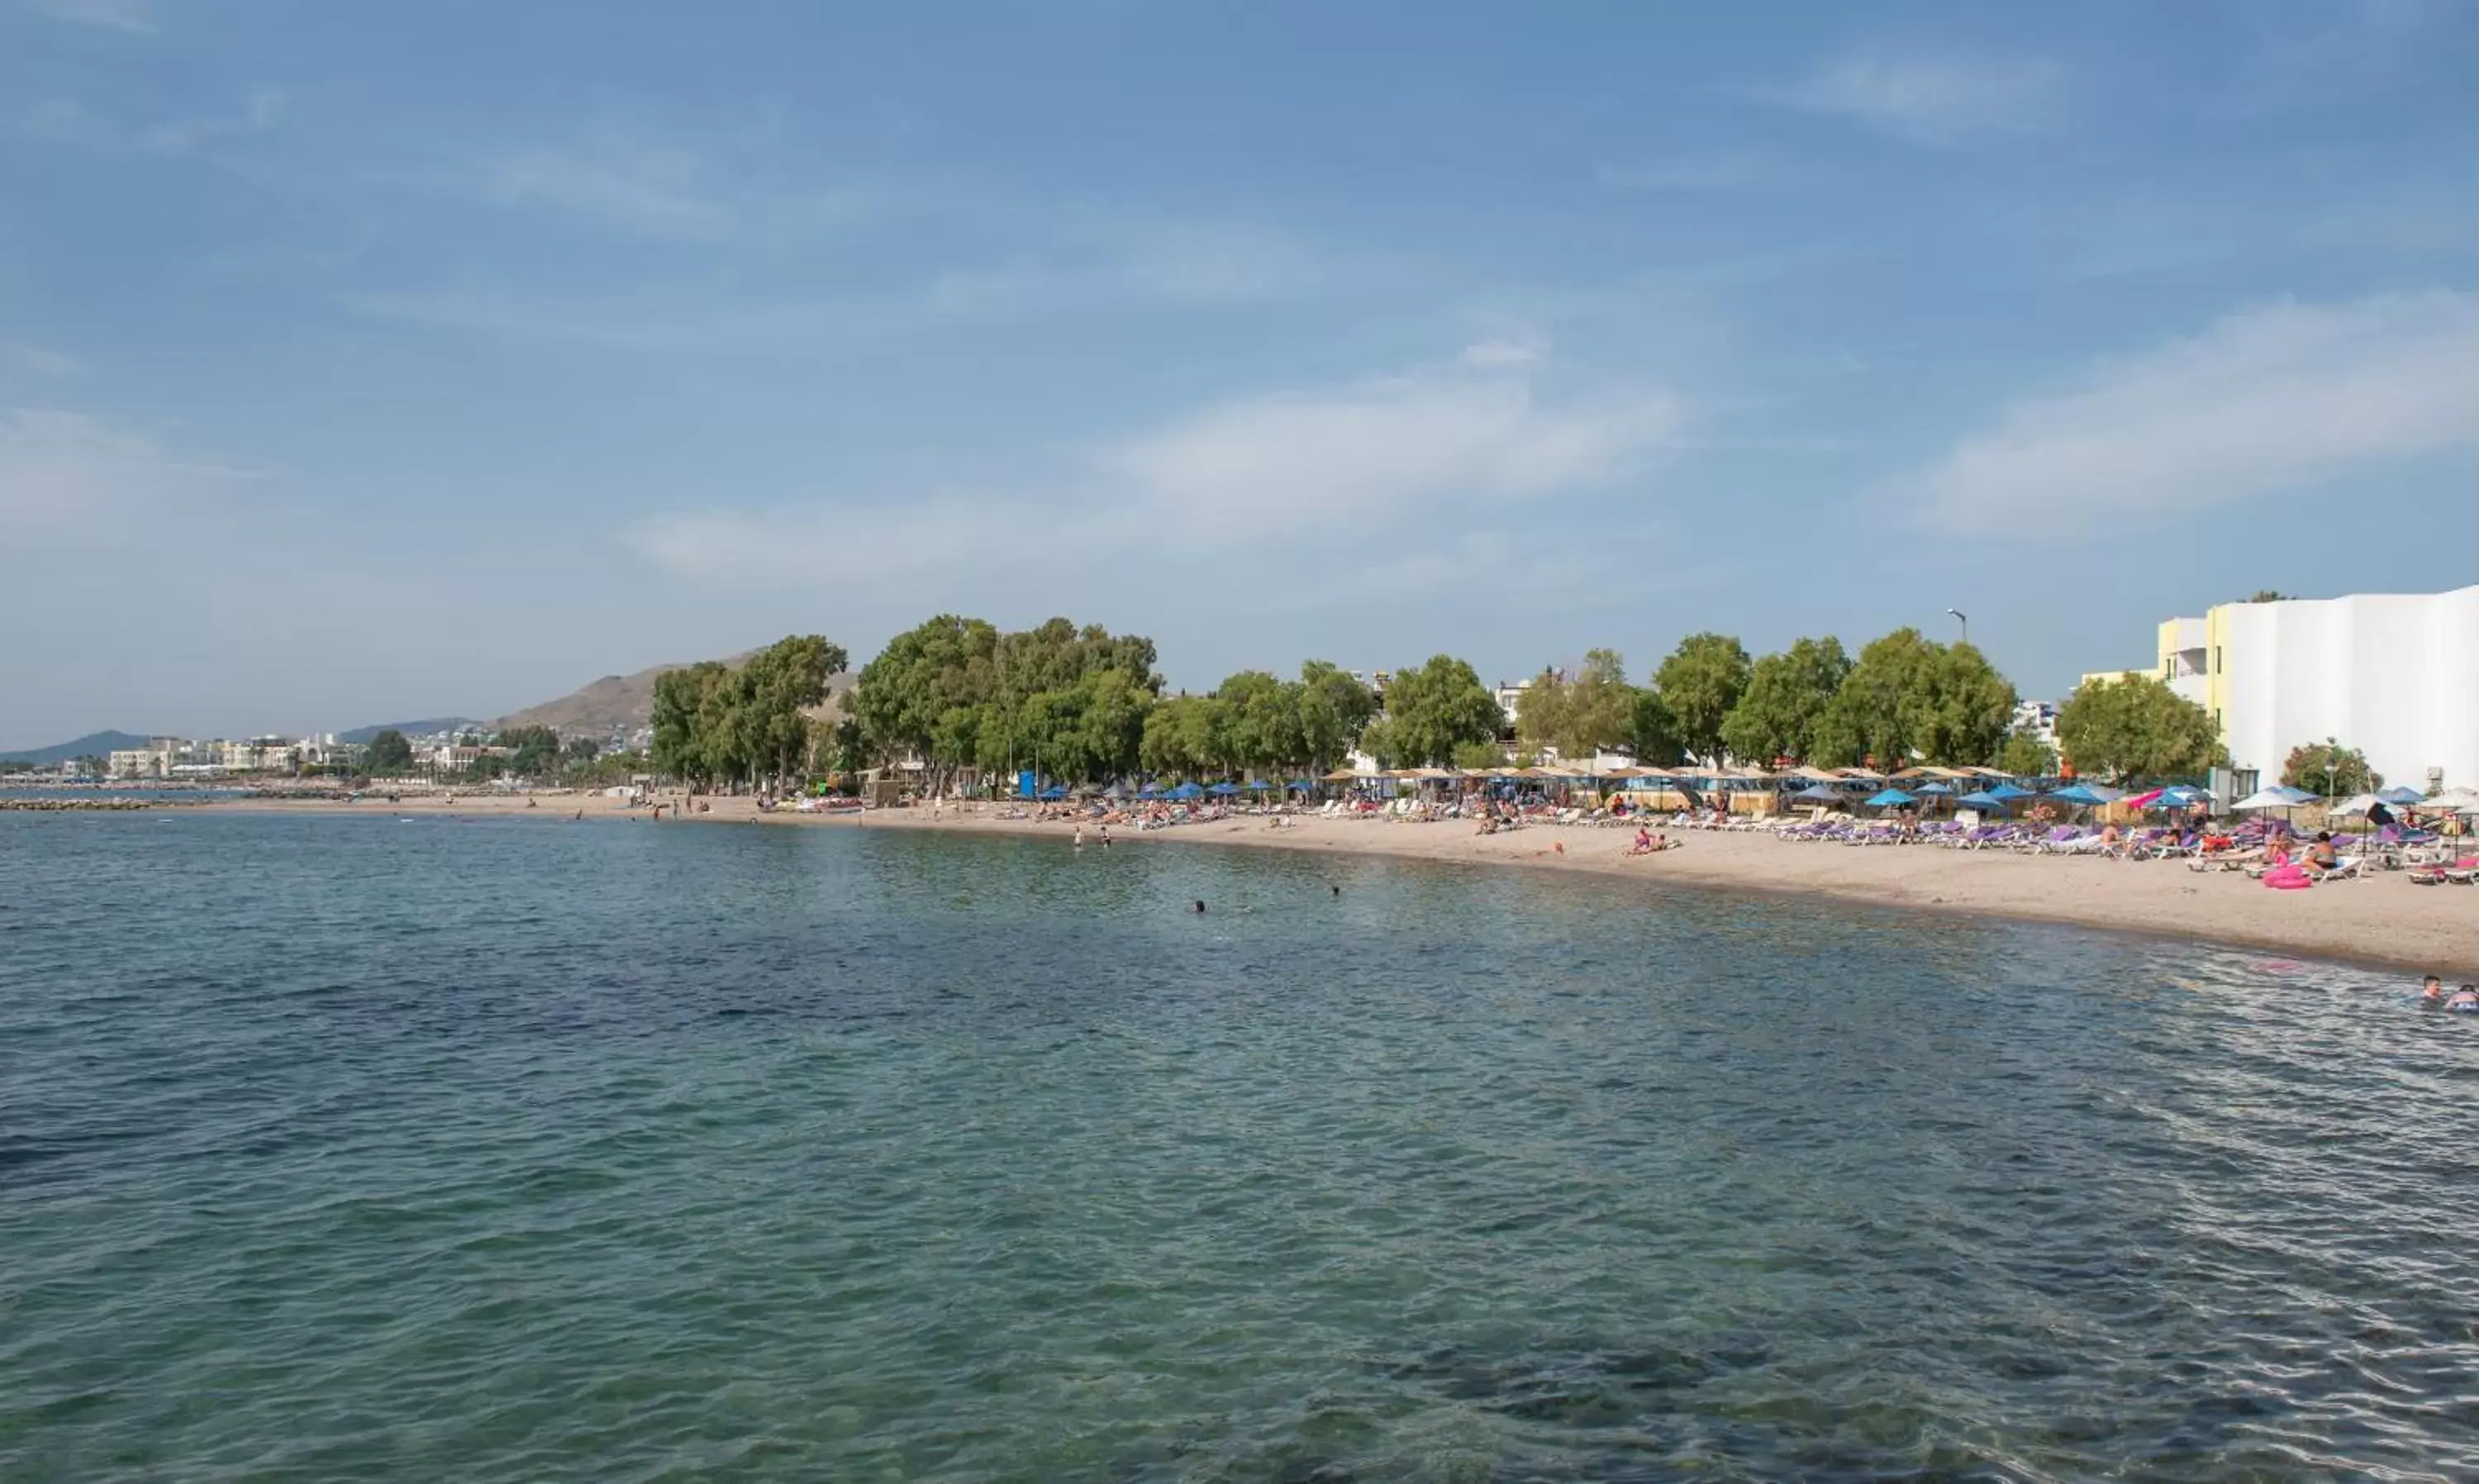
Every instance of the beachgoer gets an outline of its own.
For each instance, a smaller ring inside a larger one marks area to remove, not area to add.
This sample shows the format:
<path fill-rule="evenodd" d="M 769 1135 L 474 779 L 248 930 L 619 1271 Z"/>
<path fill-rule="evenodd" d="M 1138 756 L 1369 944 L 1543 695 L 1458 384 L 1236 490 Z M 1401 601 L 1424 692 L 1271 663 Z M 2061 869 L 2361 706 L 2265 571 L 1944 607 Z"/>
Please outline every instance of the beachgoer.
<path fill-rule="evenodd" d="M 2310 868 L 2318 872 L 2330 871 L 2338 867 L 2338 852 L 2332 841 L 2330 832 L 2320 832 L 2306 853 L 2303 863 Z"/>
<path fill-rule="evenodd" d="M 1200 915 L 1205 914 L 1207 909 L 1205 903 L 1201 900 L 1197 900 L 1192 903 L 1192 913 Z"/>
<path fill-rule="evenodd" d="M 1100 846 L 1107 849 L 1112 842 L 1109 825 L 1105 823 L 1098 829 L 1098 837 Z"/>
<path fill-rule="evenodd" d="M 1650 831 L 1640 826 L 1629 854 L 1637 855 L 1649 854 L 1656 848 Z"/>
<path fill-rule="evenodd" d="M 2465 982 L 2446 1003 L 2445 1010 L 2459 1012 L 2479 1013 L 2479 985 Z"/>
<path fill-rule="evenodd" d="M 1080 824 L 1075 828 L 1073 844 L 1075 849 L 1080 850 L 1084 848 L 1085 840 L 1084 827 Z"/>
<path fill-rule="evenodd" d="M 1339 884 L 1335 884 L 1330 887 L 1331 895 L 1334 899 L 1339 899 L 1340 895 L 1340 888 Z"/>
<path fill-rule="evenodd" d="M 2424 977 L 2420 997 L 2423 1003 L 2440 1003 L 2443 997 L 2441 982 L 2439 976 L 2431 974 Z"/>

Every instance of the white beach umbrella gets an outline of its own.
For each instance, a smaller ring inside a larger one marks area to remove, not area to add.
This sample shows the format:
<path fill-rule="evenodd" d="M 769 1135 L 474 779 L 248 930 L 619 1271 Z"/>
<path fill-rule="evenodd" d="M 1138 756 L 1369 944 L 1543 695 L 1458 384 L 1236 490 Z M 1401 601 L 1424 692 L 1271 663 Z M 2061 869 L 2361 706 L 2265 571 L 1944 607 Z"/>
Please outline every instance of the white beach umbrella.
<path fill-rule="evenodd" d="M 2372 792 L 2351 797 L 2327 811 L 2334 817 L 2354 817 L 2365 815 L 2369 809 L 2381 802 Z"/>
<path fill-rule="evenodd" d="M 2290 808 L 2296 806 L 2297 800 L 2276 789 L 2264 788 L 2236 802 L 2231 808 L 2240 810 L 2253 810 L 2272 808 Z"/>

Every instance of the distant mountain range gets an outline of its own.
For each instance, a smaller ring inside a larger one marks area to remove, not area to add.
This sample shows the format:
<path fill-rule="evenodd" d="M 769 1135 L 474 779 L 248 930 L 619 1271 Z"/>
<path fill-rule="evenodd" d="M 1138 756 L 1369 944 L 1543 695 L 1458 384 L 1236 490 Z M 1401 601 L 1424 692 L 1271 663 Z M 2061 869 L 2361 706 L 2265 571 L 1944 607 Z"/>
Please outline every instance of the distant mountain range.
<path fill-rule="evenodd" d="M 45 748 L 0 754 L 0 761 L 20 763 L 48 767 L 82 756 L 102 756 L 112 752 L 146 747 L 151 739 L 147 736 L 107 729 Z"/>
<path fill-rule="evenodd" d="M 341 742 L 366 744 L 381 730 L 395 729 L 412 737 L 470 728 L 487 733 L 517 726 L 549 726 L 567 735 L 602 737 L 651 727 L 653 687 L 657 677 L 687 665 L 664 663 L 629 675 L 603 677 L 566 696 L 490 720 L 454 716 L 371 725 L 338 733 Z M 119 731 L 102 731 L 51 747 L 14 753 L 0 753 L 0 760 L 51 766 L 75 757 L 145 747 L 151 738 Z M 830 719 L 837 713 L 837 701 L 853 688 L 853 677 L 848 672 L 831 678 L 829 702 L 811 714 Z M 727 657 L 723 663 L 736 667 L 749 659 L 751 652 Z"/>

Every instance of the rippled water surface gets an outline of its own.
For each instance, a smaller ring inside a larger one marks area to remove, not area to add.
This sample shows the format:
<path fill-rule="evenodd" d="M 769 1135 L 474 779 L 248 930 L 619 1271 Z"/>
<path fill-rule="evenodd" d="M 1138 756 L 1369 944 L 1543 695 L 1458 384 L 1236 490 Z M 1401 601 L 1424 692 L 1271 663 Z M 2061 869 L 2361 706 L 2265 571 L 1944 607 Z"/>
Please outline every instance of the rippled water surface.
<path fill-rule="evenodd" d="M 1258 853 L 757 828 L 179 815 L 0 817 L 0 1480 L 534 1480 L 2467 1479 L 2479 1476 L 2479 1180 L 2469 1172 L 2479 1024 L 2416 1011 L 2393 978 L 2202 947 L 1717 896 L 1649 896 L 1623 883 Z"/>

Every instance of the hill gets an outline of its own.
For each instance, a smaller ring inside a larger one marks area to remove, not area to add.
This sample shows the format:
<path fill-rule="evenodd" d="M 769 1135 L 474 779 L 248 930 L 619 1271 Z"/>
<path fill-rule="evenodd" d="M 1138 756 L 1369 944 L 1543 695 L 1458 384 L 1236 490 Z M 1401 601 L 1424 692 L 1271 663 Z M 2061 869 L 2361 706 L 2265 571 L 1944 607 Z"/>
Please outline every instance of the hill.
<path fill-rule="evenodd" d="M 367 744 L 382 731 L 394 729 L 408 737 L 417 737 L 476 725 L 476 719 L 464 717 L 437 718 L 372 725 L 339 733 L 338 741 L 348 744 Z"/>
<path fill-rule="evenodd" d="M 651 727 L 654 682 L 660 675 L 685 668 L 686 664 L 662 664 L 626 676 L 605 676 L 566 696 L 508 714 L 488 724 L 493 729 L 523 726 L 549 726 L 566 735 L 603 736 Z M 831 678 L 829 704 L 812 714 L 831 719 L 834 715 L 835 699 L 852 690 L 853 678 L 847 672 Z M 750 657 L 750 652 L 726 658 L 723 663 L 736 668 Z"/>
<path fill-rule="evenodd" d="M 23 763 L 38 766 L 53 766 L 76 757 L 107 755 L 114 751 L 139 749 L 148 745 L 150 737 L 115 730 L 105 730 L 45 748 L 0 754 L 0 761 Z"/>

